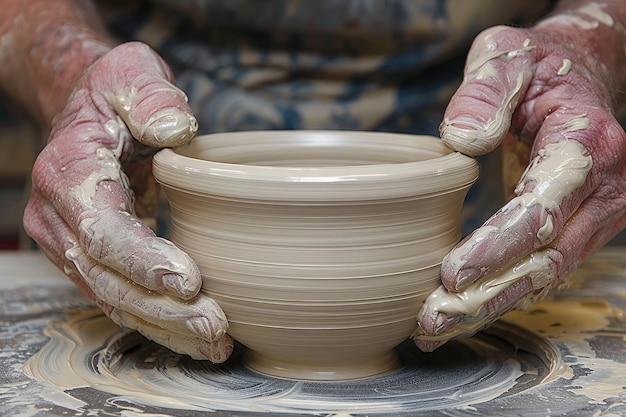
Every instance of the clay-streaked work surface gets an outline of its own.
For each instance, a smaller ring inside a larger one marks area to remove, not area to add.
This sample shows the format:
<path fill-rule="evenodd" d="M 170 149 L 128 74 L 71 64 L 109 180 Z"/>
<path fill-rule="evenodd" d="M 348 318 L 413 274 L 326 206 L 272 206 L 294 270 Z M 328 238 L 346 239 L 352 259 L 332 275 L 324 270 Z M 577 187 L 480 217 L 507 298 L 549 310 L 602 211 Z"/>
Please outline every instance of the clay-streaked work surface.
<path fill-rule="evenodd" d="M 421 354 L 409 344 L 404 344 L 400 350 L 403 367 L 387 375 L 358 381 L 330 383 L 293 381 L 265 377 L 242 367 L 238 354 L 225 365 L 215 366 L 176 355 L 147 341 L 135 333 L 119 329 L 91 307 L 66 278 L 39 255 L 0 254 L 0 356 L 0 414 L 4 416 L 89 415 L 133 416 L 196 416 L 213 409 L 215 416 L 258 416 L 282 413 L 293 415 L 427 415 L 452 416 L 483 415 L 625 415 L 626 407 L 626 255 L 624 248 L 603 251 L 577 271 L 572 280 L 572 287 L 550 300 L 543 301 L 527 312 L 510 314 L 506 321 L 470 340 L 450 343 L 433 354 Z"/>

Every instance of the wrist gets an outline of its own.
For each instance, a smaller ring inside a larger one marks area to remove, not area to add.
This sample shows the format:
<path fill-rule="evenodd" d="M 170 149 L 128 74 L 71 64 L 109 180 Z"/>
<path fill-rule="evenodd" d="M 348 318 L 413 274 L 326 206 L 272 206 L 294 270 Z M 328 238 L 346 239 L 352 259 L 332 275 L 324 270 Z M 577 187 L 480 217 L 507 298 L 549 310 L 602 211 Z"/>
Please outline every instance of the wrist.
<path fill-rule="evenodd" d="M 101 37 L 97 36 L 90 29 L 74 26 L 41 28 L 32 41 L 29 57 L 36 89 L 38 106 L 41 112 L 42 121 L 49 125 L 56 114 L 61 111 L 78 82 L 92 64 L 112 49 L 112 44 Z"/>
<path fill-rule="evenodd" d="M 110 49 L 113 43 L 98 18 L 96 9 L 91 2 L 84 0 L 30 0 L 26 3 L 22 0 L 0 0 L 3 12 L 0 16 L 0 38 L 3 47 L 0 53 L 3 63 L 0 69 L 0 86 L 4 91 L 42 123 L 49 125 L 54 115 L 60 111 L 76 83 L 89 66 Z"/>

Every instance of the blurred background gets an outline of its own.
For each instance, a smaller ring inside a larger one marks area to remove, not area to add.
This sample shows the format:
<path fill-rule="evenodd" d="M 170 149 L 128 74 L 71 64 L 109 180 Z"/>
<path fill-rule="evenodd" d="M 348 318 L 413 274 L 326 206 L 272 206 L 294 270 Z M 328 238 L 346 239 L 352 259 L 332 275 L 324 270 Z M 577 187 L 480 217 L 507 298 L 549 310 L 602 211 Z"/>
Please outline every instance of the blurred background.
<path fill-rule="evenodd" d="M 22 225 L 22 214 L 28 198 L 30 187 L 30 175 L 33 163 L 37 155 L 45 143 L 46 137 L 45 133 L 33 123 L 28 118 L 20 109 L 15 108 L 9 100 L 0 94 L 0 250 L 12 250 L 34 248 L 35 246 L 25 234 Z"/>

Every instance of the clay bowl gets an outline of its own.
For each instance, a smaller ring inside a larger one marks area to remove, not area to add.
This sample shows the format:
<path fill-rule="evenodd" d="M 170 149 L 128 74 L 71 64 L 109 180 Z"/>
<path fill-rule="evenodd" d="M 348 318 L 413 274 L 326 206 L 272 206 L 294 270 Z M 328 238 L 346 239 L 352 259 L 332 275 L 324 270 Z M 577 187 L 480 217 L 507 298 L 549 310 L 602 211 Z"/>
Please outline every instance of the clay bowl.
<path fill-rule="evenodd" d="M 246 347 L 244 362 L 249 368 L 268 375 L 305 380 L 341 380 L 362 378 L 390 371 L 398 365 L 394 348 L 416 330 L 416 315 L 426 296 L 439 285 L 439 269 L 442 258 L 460 238 L 460 220 L 464 196 L 479 174 L 476 161 L 449 149 L 438 138 L 395 134 L 337 131 L 267 131 L 215 134 L 197 137 L 188 145 L 160 151 L 154 158 L 154 174 L 165 190 L 171 208 L 171 239 L 197 262 L 204 280 L 203 294 L 217 300 L 231 323 L 229 333 Z"/>

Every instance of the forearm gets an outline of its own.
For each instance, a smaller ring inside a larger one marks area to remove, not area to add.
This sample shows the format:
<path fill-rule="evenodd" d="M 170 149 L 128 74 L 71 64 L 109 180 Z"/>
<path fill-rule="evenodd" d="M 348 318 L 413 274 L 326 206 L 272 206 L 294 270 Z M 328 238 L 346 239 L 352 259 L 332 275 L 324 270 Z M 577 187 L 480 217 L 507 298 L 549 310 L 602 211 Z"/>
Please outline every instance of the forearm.
<path fill-rule="evenodd" d="M 626 85 L 626 3 L 622 0 L 606 0 L 602 1 L 584 0 L 561 0 L 557 5 L 551 15 L 537 25 L 537 29 L 552 31 L 557 39 L 565 39 L 570 43 L 572 51 L 582 55 L 589 74 L 601 79 L 606 86 L 610 102 L 616 107 L 626 105 L 626 97 L 624 93 Z"/>
<path fill-rule="evenodd" d="M 0 67 L 0 88 L 25 108 L 36 118 L 47 125 L 63 106 L 75 82 L 91 64 L 110 49 L 113 43 L 100 21 L 93 5 L 90 1 L 78 0 L 0 0 L 0 7 L 3 11 L 0 15 L 0 56 L 4 64 Z"/>

